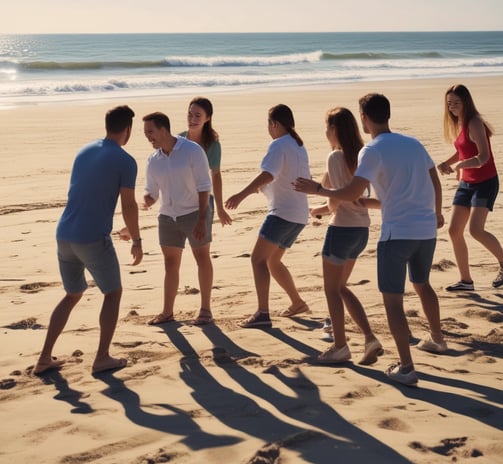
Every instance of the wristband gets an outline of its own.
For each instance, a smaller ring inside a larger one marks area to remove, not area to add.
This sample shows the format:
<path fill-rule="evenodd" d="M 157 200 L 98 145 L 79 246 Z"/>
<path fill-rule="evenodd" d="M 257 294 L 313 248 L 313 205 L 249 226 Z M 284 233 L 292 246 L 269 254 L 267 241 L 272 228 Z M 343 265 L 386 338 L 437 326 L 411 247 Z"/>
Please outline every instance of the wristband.
<path fill-rule="evenodd" d="M 140 247 L 142 242 L 142 239 L 140 238 L 136 239 L 133 239 L 132 242 L 132 246 L 136 247 Z"/>
<path fill-rule="evenodd" d="M 323 184 L 319 183 L 316 190 L 318 192 L 320 192 L 321 188 L 322 190 L 322 185 Z"/>

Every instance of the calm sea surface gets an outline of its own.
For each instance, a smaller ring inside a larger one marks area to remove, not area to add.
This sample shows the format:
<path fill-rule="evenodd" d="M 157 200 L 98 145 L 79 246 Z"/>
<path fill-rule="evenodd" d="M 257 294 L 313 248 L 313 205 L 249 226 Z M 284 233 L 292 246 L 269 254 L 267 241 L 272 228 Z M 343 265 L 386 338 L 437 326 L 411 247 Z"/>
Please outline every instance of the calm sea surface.
<path fill-rule="evenodd" d="M 182 92 L 209 88 L 221 90 L 254 87 L 317 85 L 376 80 L 503 75 L 503 32 L 495 32 L 357 33 L 158 34 L 116 34 L 0 35 L 0 106 L 67 99 L 108 97 L 113 94 L 144 95 Z"/>

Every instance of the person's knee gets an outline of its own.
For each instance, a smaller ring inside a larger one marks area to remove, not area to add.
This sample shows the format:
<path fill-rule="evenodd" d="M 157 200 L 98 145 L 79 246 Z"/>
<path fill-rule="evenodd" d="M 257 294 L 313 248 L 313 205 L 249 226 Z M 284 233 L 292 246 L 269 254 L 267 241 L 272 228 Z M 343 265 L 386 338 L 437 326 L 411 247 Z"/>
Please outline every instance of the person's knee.
<path fill-rule="evenodd" d="M 472 225 L 470 225 L 469 233 L 475 240 L 480 241 L 481 241 L 486 233 L 484 229 L 478 226 Z"/>

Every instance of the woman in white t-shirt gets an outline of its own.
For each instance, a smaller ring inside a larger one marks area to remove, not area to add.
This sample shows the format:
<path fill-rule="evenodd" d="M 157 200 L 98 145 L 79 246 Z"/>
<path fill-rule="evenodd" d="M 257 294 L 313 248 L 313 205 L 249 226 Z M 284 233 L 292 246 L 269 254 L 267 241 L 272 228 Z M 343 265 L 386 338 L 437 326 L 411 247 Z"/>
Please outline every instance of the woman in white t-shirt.
<path fill-rule="evenodd" d="M 367 207 L 379 207 L 379 201 L 368 198 L 355 202 L 340 202 L 330 198 L 325 205 L 309 210 L 313 217 L 332 213 L 322 252 L 323 266 L 324 288 L 330 315 L 334 341 L 332 346 L 318 356 L 318 361 L 325 363 L 338 363 L 347 361 L 352 357 L 346 341 L 344 306 L 365 336 L 365 352 L 359 363 L 368 365 L 377 361 L 377 357 L 383 353 L 382 346 L 373 333 L 362 305 L 354 293 L 347 287 L 347 283 L 358 257 L 367 245 L 370 221 Z M 326 118 L 326 135 L 333 151 L 327 157 L 327 171 L 323 179 L 323 187 L 331 189 L 337 189 L 345 186 L 352 178 L 357 166 L 359 150 L 364 146 L 354 115 L 346 108 L 338 107 L 328 111 Z"/>
<path fill-rule="evenodd" d="M 244 328 L 272 326 L 269 314 L 269 292 L 271 275 L 290 297 L 291 305 L 280 315 L 291 316 L 311 311 L 305 301 L 300 297 L 289 270 L 281 261 L 286 249 L 291 247 L 308 221 L 309 215 L 307 195 L 293 190 L 292 183 L 299 177 L 311 178 L 307 153 L 302 140 L 295 130 L 293 113 L 287 105 L 279 104 L 270 109 L 268 115 L 268 131 L 273 140 L 270 144 L 261 164 L 261 173 L 240 192 L 230 197 L 224 205 L 229 209 L 235 209 L 248 196 L 261 190 L 268 200 L 268 213 L 262 226 L 251 257 L 258 302 L 257 312 L 239 324 Z"/>

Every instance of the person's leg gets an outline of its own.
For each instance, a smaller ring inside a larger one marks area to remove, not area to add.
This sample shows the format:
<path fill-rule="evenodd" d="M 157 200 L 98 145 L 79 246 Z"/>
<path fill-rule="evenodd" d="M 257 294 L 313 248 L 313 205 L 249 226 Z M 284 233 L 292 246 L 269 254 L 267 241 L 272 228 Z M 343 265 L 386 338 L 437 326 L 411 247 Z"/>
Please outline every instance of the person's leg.
<path fill-rule="evenodd" d="M 464 282 L 468 283 L 473 282 L 470 272 L 469 265 L 469 259 L 468 248 L 464 236 L 464 231 L 470 216 L 470 208 L 465 206 L 453 205 L 453 209 L 449 229 L 449 233 L 451 240 L 455 257 L 460 275 L 460 279 Z"/>
<path fill-rule="evenodd" d="M 116 328 L 119 312 L 120 304 L 122 293 L 122 288 L 120 288 L 105 294 L 100 314 L 100 337 L 99 344 L 94 363 L 92 368 L 93 374 L 107 370 L 120 368 L 126 366 L 127 360 L 123 358 L 114 358 L 110 356 L 109 351 L 110 345 Z"/>
<path fill-rule="evenodd" d="M 200 312 L 201 320 L 206 319 L 211 320 L 211 294 L 213 282 L 213 268 L 210 255 L 210 243 L 196 248 L 191 248 L 198 267 L 198 276 L 201 300 Z"/>
<path fill-rule="evenodd" d="M 469 229 L 471 236 L 483 245 L 489 252 L 493 254 L 498 261 L 500 265 L 503 265 L 503 249 L 500 243 L 496 237 L 485 229 L 486 220 L 489 212 L 488 208 L 482 207 L 473 207 L 471 213 L 469 223 Z"/>
<path fill-rule="evenodd" d="M 154 317 L 149 323 L 154 324 L 168 321 L 173 319 L 174 304 L 179 286 L 179 272 L 183 248 L 167 246 L 161 246 L 164 258 L 165 275 L 164 276 L 164 287 L 163 306 L 162 313 Z"/>
<path fill-rule="evenodd" d="M 272 276 L 280 286 L 287 294 L 291 301 L 289 309 L 295 312 L 298 309 L 305 306 L 306 302 L 301 298 L 296 287 L 290 272 L 286 266 L 281 261 L 285 253 L 286 249 L 274 245 L 267 259 L 267 265 Z"/>
<path fill-rule="evenodd" d="M 258 311 L 269 313 L 269 301 L 270 279 L 270 273 L 268 265 L 268 258 L 274 251 L 278 249 L 278 246 L 259 236 L 256 243 L 251 256 L 251 260 L 257 297 L 258 307 Z"/>
<path fill-rule="evenodd" d="M 398 352 L 402 369 L 406 370 L 410 368 L 413 369 L 413 363 L 409 343 L 409 326 L 404 312 L 403 303 L 403 293 L 387 293 L 383 292 L 383 300 L 387 316 L 388 324 L 396 345 Z"/>
<path fill-rule="evenodd" d="M 82 293 L 74 294 L 69 294 L 67 293 L 54 309 L 51 316 L 47 332 L 43 347 L 41 353 L 33 371 L 36 374 L 40 374 L 47 370 L 61 366 L 64 362 L 60 360 L 56 360 L 52 358 L 52 351 L 57 340 L 64 328 L 68 320 L 70 314 L 72 310 L 82 297 Z"/>
<path fill-rule="evenodd" d="M 428 321 L 430 330 L 433 340 L 437 343 L 443 343 L 443 336 L 441 331 L 440 316 L 440 310 L 438 298 L 434 290 L 428 282 L 420 284 L 413 282 L 413 286 L 420 299 L 423 311 Z"/>

